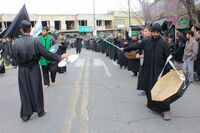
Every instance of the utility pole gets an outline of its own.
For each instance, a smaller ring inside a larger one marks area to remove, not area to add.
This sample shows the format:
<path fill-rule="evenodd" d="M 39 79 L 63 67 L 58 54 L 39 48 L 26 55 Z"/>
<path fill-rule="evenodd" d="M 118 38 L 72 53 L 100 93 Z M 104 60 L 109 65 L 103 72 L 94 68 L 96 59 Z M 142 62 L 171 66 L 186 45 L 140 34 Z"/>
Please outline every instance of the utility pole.
<path fill-rule="evenodd" d="M 129 31 L 129 37 L 131 37 L 131 31 L 132 33 L 131 28 L 131 17 L 130 4 L 130 0 L 128 0 L 128 10 L 129 14 L 128 12 L 129 16 L 129 28 L 128 33 Z"/>
<path fill-rule="evenodd" d="M 93 28 L 93 36 L 96 36 L 97 32 L 96 34 L 97 31 L 96 30 L 96 21 L 95 16 L 96 18 L 95 11 L 95 0 L 93 0 L 93 19 L 94 23 Z"/>
<path fill-rule="evenodd" d="M 129 18 L 129 27 L 131 27 L 131 18 L 130 5 L 130 0 L 128 0 L 128 6 Z"/>

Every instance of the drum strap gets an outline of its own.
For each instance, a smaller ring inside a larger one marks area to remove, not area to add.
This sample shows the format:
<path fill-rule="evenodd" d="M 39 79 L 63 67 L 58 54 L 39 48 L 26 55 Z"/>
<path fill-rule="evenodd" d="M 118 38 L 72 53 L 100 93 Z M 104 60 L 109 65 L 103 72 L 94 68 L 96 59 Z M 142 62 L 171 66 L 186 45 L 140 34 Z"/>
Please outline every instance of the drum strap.
<path fill-rule="evenodd" d="M 172 59 L 172 55 L 169 55 L 163 68 L 158 78 L 158 81 L 160 79 L 163 74 L 164 71 L 166 66 L 167 66 L 168 62 L 172 67 L 172 68 L 176 71 L 180 78 L 181 78 L 181 76 L 177 69 L 176 68 L 171 60 Z"/>

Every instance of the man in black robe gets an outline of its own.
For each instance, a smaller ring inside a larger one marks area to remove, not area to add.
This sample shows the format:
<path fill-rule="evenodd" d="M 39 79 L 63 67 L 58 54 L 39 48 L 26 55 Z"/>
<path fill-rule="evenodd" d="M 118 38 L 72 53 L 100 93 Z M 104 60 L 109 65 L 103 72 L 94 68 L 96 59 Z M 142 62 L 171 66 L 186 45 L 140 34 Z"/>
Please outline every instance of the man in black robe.
<path fill-rule="evenodd" d="M 118 51 L 118 63 L 120 66 L 120 70 L 122 67 L 127 68 L 128 64 L 128 60 L 125 56 L 124 53 L 123 53 L 120 51 Z M 120 48 L 124 48 L 127 47 L 129 42 L 126 36 L 127 35 L 122 35 L 121 39 L 118 41 L 120 42 L 119 46 Z"/>
<path fill-rule="evenodd" d="M 7 67 L 10 63 L 11 63 L 9 53 L 9 43 L 7 39 L 5 38 L 3 38 L 2 41 L 3 47 L 3 51 L 2 56 L 3 54 L 4 61 Z"/>
<path fill-rule="evenodd" d="M 106 46 L 106 51 L 105 49 L 106 55 L 106 57 L 109 57 L 110 55 L 110 44 L 107 42 L 105 42 Z M 109 36 L 105 37 L 109 39 Z"/>
<path fill-rule="evenodd" d="M 133 76 L 137 76 L 138 71 L 139 73 L 140 65 L 140 59 L 136 59 L 138 58 L 134 59 L 128 59 L 128 70 L 133 72 Z M 135 45 L 137 45 L 138 41 L 137 36 L 139 35 L 135 32 L 133 32 L 132 35 L 131 41 L 129 43 L 130 48 L 131 47 Z"/>
<path fill-rule="evenodd" d="M 197 75 L 196 79 L 194 80 L 199 81 L 200 81 L 200 31 L 197 31 L 197 38 L 198 46 L 198 50 L 197 59 L 195 60 L 194 69 Z"/>
<path fill-rule="evenodd" d="M 165 103 L 152 101 L 151 95 L 151 91 L 153 87 L 157 81 L 160 74 L 164 66 L 167 59 L 170 54 L 170 50 L 169 46 L 167 42 L 164 38 L 161 37 L 161 28 L 160 24 L 154 24 L 152 27 L 152 37 L 147 39 L 142 40 L 139 44 L 135 45 L 133 45 L 130 47 L 123 49 L 124 48 L 119 49 L 123 52 L 140 49 L 140 50 L 144 50 L 144 54 L 143 71 L 143 75 L 142 77 L 144 81 L 144 85 L 143 86 L 145 90 L 147 98 L 147 107 L 156 112 L 163 114 L 164 121 L 165 120 L 169 120 L 173 117 L 172 116 L 170 112 L 170 105 Z M 172 68 L 168 66 L 167 66 L 165 70 L 166 70 L 165 73 L 170 69 Z"/>
<path fill-rule="evenodd" d="M 182 69 L 183 62 L 182 60 L 184 52 L 185 46 L 187 40 L 185 35 L 179 30 L 177 28 L 176 35 L 176 42 L 173 49 L 174 49 L 172 54 L 173 56 L 174 64 L 177 69 Z"/>
<path fill-rule="evenodd" d="M 58 55 L 62 55 L 62 54 L 66 53 L 67 47 L 68 46 L 67 41 L 66 41 L 63 33 L 60 33 L 58 37 L 58 40 L 59 48 L 57 52 Z M 66 72 L 66 68 L 68 67 L 65 66 L 63 67 L 58 67 L 58 71 L 59 73 L 63 73 Z"/>
<path fill-rule="evenodd" d="M 113 60 L 114 60 L 115 50 L 116 48 L 113 46 L 109 44 L 108 43 L 109 47 L 109 58 Z M 113 45 L 115 43 L 113 34 L 110 34 L 109 37 L 108 42 L 112 43 Z"/>
<path fill-rule="evenodd" d="M 141 65 L 140 67 L 138 79 L 137 86 L 137 90 L 140 90 L 141 92 L 137 94 L 140 96 L 145 96 L 146 94 L 144 90 L 145 90 L 143 86 L 145 83 L 144 78 L 143 80 L 143 75 L 145 74 L 143 70 L 143 61 L 144 55 L 142 50 L 139 50 L 137 56 L 136 54 L 136 58 L 140 58 L 140 65 Z M 146 39 L 151 38 L 151 31 L 150 27 L 144 27 L 143 32 L 142 30 L 143 38 L 141 39 Z"/>
<path fill-rule="evenodd" d="M 82 45 L 82 40 L 84 40 L 80 37 L 78 38 L 77 38 L 75 43 L 76 47 L 76 53 L 79 54 L 81 53 Z"/>
<path fill-rule="evenodd" d="M 2 52 L 3 54 L 3 47 L 4 47 L 2 43 L 0 41 L 0 74 L 6 73 L 5 72 L 5 67 L 3 58 L 2 54 L 3 56 Z"/>
<path fill-rule="evenodd" d="M 67 58 L 67 54 L 63 54 L 61 57 L 55 54 L 51 53 L 43 47 L 39 40 L 35 39 L 34 38 L 30 36 L 31 27 L 31 23 L 27 20 L 23 20 L 21 23 L 20 31 L 22 32 L 23 36 L 15 42 L 12 48 L 13 50 L 13 57 L 16 61 L 19 66 L 18 73 L 18 78 L 19 88 L 21 103 L 21 117 L 24 122 L 28 121 L 33 113 L 37 112 L 39 117 L 41 117 L 45 115 L 43 93 L 42 81 L 40 67 L 38 63 L 38 62 L 41 56 L 42 56 L 49 60 L 54 61 L 60 61 L 62 60 L 60 59 Z"/>

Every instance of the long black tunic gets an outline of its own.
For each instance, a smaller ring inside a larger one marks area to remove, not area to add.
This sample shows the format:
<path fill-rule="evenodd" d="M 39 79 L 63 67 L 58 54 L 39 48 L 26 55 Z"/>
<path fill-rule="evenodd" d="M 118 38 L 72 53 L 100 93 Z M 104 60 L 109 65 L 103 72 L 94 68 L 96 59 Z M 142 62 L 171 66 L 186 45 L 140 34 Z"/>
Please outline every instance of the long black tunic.
<path fill-rule="evenodd" d="M 198 75 L 198 78 L 200 78 L 200 40 L 198 40 L 198 46 L 199 44 L 198 49 L 197 59 L 195 60 L 194 67 L 194 71 L 196 71 Z"/>
<path fill-rule="evenodd" d="M 144 72 L 146 71 L 143 71 L 143 68 L 141 64 L 139 71 L 139 73 L 137 85 L 137 90 L 144 90 L 145 87 L 143 85 L 145 84 L 143 80 L 143 76 L 145 73 Z M 137 50 L 138 54 L 142 55 L 143 54 L 144 55 L 142 50 L 138 50 L 138 52 Z M 151 37 L 143 37 L 143 39 L 147 39 Z"/>
<path fill-rule="evenodd" d="M 128 59 L 128 70 L 134 72 L 135 73 L 139 72 L 140 64 L 140 59 Z M 137 41 L 131 41 L 129 45 L 132 46 L 137 44 L 139 42 Z"/>
<path fill-rule="evenodd" d="M 118 51 L 118 63 L 122 68 L 122 66 L 127 67 L 128 65 L 128 60 L 124 55 L 122 52 Z M 124 40 L 121 40 L 119 47 L 122 48 L 124 48 L 129 44 L 125 44 L 126 41 L 128 43 L 128 40 L 122 39 Z"/>
<path fill-rule="evenodd" d="M 170 54 L 170 50 L 169 46 L 167 42 L 164 38 L 160 37 L 159 39 L 155 40 L 151 39 L 153 38 L 144 39 L 140 44 L 134 45 L 123 50 L 125 51 L 129 51 L 139 49 L 143 49 L 144 51 L 144 61 L 142 66 L 143 68 L 143 79 L 139 79 L 142 80 L 143 80 L 144 85 L 143 86 L 146 92 L 147 96 L 147 101 L 148 99 L 147 105 L 150 109 L 160 113 L 166 111 L 170 110 L 170 106 L 163 103 L 159 102 L 152 101 L 151 96 L 151 90 L 157 81 L 158 77 L 162 70 L 167 59 L 167 58 Z M 169 65 L 166 69 L 166 71 L 170 69 Z"/>
<path fill-rule="evenodd" d="M 5 73 L 5 68 L 4 63 L 5 62 L 1 62 L 0 67 L 0 74 L 1 74 Z M 0 43 L 0 52 L 1 50 L 0 55 L 0 60 L 2 61 L 3 59 L 3 53 L 2 55 L 3 51 L 3 45 L 4 44 Z"/>
<path fill-rule="evenodd" d="M 66 53 L 67 47 L 68 46 L 66 41 L 61 42 L 61 44 L 63 45 L 59 46 L 58 53 L 57 51 L 58 55 L 62 55 L 62 54 Z M 62 67 L 58 67 L 58 69 L 57 69 L 59 73 L 63 73 L 66 72 L 66 66 Z"/>
<path fill-rule="evenodd" d="M 51 53 L 45 49 L 41 43 L 40 44 L 39 40 L 35 39 L 30 36 L 24 36 L 17 40 L 13 46 L 13 57 L 16 61 L 19 66 L 18 73 L 18 78 L 19 88 L 21 103 L 21 117 L 26 116 L 32 115 L 33 111 L 34 112 L 40 113 L 44 111 L 44 105 L 43 94 L 42 81 L 40 68 L 38 62 L 41 56 L 42 56 L 49 60 L 54 61 L 60 61 L 61 59 L 58 55 Z"/>
<path fill-rule="evenodd" d="M 77 39 L 75 43 L 76 47 L 76 51 L 77 53 L 81 53 L 82 45 L 82 40 L 81 39 Z"/>

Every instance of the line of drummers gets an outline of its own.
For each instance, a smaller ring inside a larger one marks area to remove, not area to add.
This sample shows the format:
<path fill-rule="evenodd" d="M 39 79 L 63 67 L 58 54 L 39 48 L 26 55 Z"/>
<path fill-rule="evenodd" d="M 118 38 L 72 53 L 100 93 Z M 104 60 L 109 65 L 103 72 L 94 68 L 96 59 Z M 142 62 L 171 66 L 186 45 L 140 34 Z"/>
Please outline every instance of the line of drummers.
<path fill-rule="evenodd" d="M 109 34 L 95 38 L 91 38 L 90 40 L 86 40 L 84 43 L 86 49 L 91 50 L 105 54 L 106 54 L 106 56 L 115 61 L 119 64 L 121 70 L 122 68 L 127 69 L 132 72 L 133 72 L 133 76 L 137 76 L 138 75 L 140 71 L 140 67 L 143 63 L 143 58 L 144 56 L 143 51 L 132 51 L 127 53 L 123 53 L 114 46 L 109 44 L 107 41 L 108 41 L 120 48 L 125 48 L 135 44 L 139 43 L 142 39 L 151 37 L 151 28 L 149 27 L 145 27 L 140 31 L 132 31 L 131 35 L 131 37 L 127 31 L 122 33 L 113 34 Z M 200 31 L 197 26 L 192 26 L 191 30 L 187 31 L 184 31 L 177 29 L 175 33 L 162 34 L 163 38 L 165 38 L 168 42 L 168 46 L 169 44 L 171 55 L 172 53 L 174 63 L 177 69 L 183 69 L 184 63 L 183 58 L 187 58 L 187 56 L 190 60 L 190 56 L 194 62 L 195 63 L 186 65 L 190 67 L 185 70 L 189 73 L 191 73 L 189 78 L 191 83 L 195 81 L 196 82 L 200 81 Z M 142 90 L 144 88 L 138 88 L 139 90 L 141 89 Z M 190 46 L 189 43 L 193 43 Z"/>

